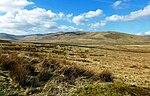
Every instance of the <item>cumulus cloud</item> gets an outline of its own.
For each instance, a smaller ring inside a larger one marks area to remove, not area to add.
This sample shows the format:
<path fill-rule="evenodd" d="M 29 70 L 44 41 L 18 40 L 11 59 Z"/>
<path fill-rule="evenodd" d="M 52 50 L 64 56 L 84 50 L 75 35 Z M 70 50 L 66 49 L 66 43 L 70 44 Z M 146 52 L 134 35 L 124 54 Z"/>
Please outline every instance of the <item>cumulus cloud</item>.
<path fill-rule="evenodd" d="M 145 8 L 137 11 L 135 11 L 130 13 L 130 14 L 123 16 L 117 15 L 113 15 L 109 17 L 106 18 L 106 21 L 115 21 L 113 22 L 118 21 L 129 21 L 138 19 L 143 17 L 150 16 L 150 5 L 145 6 L 147 7 L 143 7 Z"/>
<path fill-rule="evenodd" d="M 72 26 L 67 26 L 63 25 L 57 28 L 59 29 L 59 30 L 64 32 L 69 31 L 78 31 L 78 29 Z"/>
<path fill-rule="evenodd" d="M 137 11 L 135 11 L 130 13 L 130 14 L 122 16 L 118 15 L 114 15 L 104 18 L 106 19 L 102 22 L 101 22 L 98 24 L 96 24 L 101 26 L 102 25 L 106 25 L 107 22 L 112 22 L 125 21 L 130 21 L 142 18 L 143 17 L 145 17 L 150 16 L 150 5 L 145 6 L 147 7 L 143 7 L 145 8 Z"/>
<path fill-rule="evenodd" d="M 143 34 L 147 35 L 150 35 L 150 31 L 148 31 Z"/>
<path fill-rule="evenodd" d="M 97 11 L 90 11 L 87 13 L 85 13 L 85 17 L 88 18 L 92 18 L 102 15 L 103 11 L 99 9 L 95 10 Z"/>
<path fill-rule="evenodd" d="M 63 18 L 64 16 L 64 14 L 62 13 L 55 13 L 50 10 L 47 11 L 47 10 L 40 8 L 36 8 L 32 10 L 25 10 L 27 9 L 21 10 L 19 10 L 16 14 L 10 13 L 9 12 L 2 16 L 0 16 L 0 28 L 4 30 L 5 31 L 15 31 L 13 32 L 19 31 L 19 32 L 23 31 L 24 33 L 27 32 L 33 32 L 48 31 L 47 29 L 49 29 L 50 32 L 50 28 L 53 32 L 54 29 L 58 29 L 55 27 L 57 27 L 55 21 Z"/>
<path fill-rule="evenodd" d="M 32 10 L 25 10 L 27 9 L 19 11 L 18 12 L 15 16 L 15 18 L 14 16 L 15 21 L 21 22 L 34 23 L 42 22 L 45 21 L 43 22 L 48 21 L 52 21 L 60 19 L 64 16 L 64 14 L 60 12 L 61 13 L 55 13 L 50 10 L 47 11 L 47 10 L 40 8 L 36 8 Z"/>
<path fill-rule="evenodd" d="M 73 24 L 74 23 L 77 25 L 82 25 L 86 22 L 84 21 L 87 21 L 85 17 L 82 15 L 77 16 L 73 17 L 72 22 L 73 20 Z"/>
<path fill-rule="evenodd" d="M 138 33 L 135 34 L 137 35 L 142 35 L 142 33 L 140 32 Z"/>
<path fill-rule="evenodd" d="M 122 15 L 124 16 L 118 15 L 114 15 L 106 17 L 105 19 L 97 23 L 91 24 L 90 23 L 91 28 L 98 28 L 106 25 L 108 21 L 109 22 L 118 22 L 123 21 L 121 22 L 126 21 L 130 21 L 135 20 L 146 17 L 150 16 L 150 5 L 147 5 L 147 6 L 140 10 L 135 11 L 130 13 L 127 15 Z"/>
<path fill-rule="evenodd" d="M 62 12 L 56 13 L 50 10 L 46 10 L 42 8 L 36 8 L 29 10 L 25 9 L 25 7 L 31 4 L 35 4 L 32 2 L 30 2 L 26 0 L 1 0 L 0 3 L 0 12 L 5 12 L 5 14 L 0 15 L 0 27 L 1 31 L 6 32 L 12 33 L 15 34 L 34 34 L 41 32 L 46 32 L 44 33 L 50 32 L 67 31 L 74 31 L 78 29 L 72 26 L 58 25 L 56 21 L 63 20 L 69 21 L 72 16 L 72 14 L 66 14 L 66 15 L 63 13 Z"/>
<path fill-rule="evenodd" d="M 100 21 L 102 22 L 98 22 L 96 23 L 90 24 L 90 26 L 92 29 L 96 28 L 100 28 L 106 25 L 106 22 L 104 21 Z"/>
<path fill-rule="evenodd" d="M 72 20 L 72 22 L 76 24 L 77 25 L 83 25 L 87 20 L 88 22 L 88 19 L 92 18 L 97 17 L 103 14 L 103 11 L 99 9 L 95 10 L 97 11 L 90 11 L 86 13 L 81 14 L 77 16 L 74 16 Z"/>
<path fill-rule="evenodd" d="M 30 2 L 26 0 L 1 0 L 0 3 L 0 11 L 3 12 L 14 12 L 18 11 L 22 9 L 26 6 L 28 5 L 35 4 L 32 2 Z"/>

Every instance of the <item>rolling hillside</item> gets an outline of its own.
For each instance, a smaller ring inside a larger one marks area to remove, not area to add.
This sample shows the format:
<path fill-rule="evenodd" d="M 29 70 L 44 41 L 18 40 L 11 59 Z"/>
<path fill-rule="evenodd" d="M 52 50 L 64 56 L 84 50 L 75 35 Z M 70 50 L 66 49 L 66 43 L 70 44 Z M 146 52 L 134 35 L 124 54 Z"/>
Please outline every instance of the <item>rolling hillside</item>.
<path fill-rule="evenodd" d="M 35 42 L 52 43 L 70 43 L 70 44 L 74 43 L 89 44 L 149 44 L 150 42 L 150 37 L 146 36 L 140 36 L 128 34 L 116 32 L 68 32 L 64 33 L 59 33 L 49 34 L 41 36 L 28 36 L 22 39 L 20 40 L 22 41 L 31 42 Z"/>
<path fill-rule="evenodd" d="M 16 40 L 26 37 L 22 35 L 23 36 L 19 35 L 21 36 L 15 35 L 13 35 L 4 33 L 0 33 L 0 39 L 3 40 Z"/>
<path fill-rule="evenodd" d="M 39 34 L 29 35 L 15 35 L 3 33 L 0 33 L 0 39 L 3 40 L 11 40 L 11 41 L 23 39 L 23 38 L 33 36 L 43 36 L 43 34 Z M 45 33 L 44 35 L 46 35 Z"/>
<path fill-rule="evenodd" d="M 150 44 L 150 37 L 148 36 L 140 36 L 134 35 L 123 33 L 109 31 L 107 32 L 62 32 L 46 34 L 42 34 L 28 35 L 19 36 L 6 34 L 2 33 L 0 35 L 0 39 L 3 40 L 14 40 L 24 42 L 32 42 L 49 43 L 61 43 L 78 44 L 82 43 L 80 44 Z"/>

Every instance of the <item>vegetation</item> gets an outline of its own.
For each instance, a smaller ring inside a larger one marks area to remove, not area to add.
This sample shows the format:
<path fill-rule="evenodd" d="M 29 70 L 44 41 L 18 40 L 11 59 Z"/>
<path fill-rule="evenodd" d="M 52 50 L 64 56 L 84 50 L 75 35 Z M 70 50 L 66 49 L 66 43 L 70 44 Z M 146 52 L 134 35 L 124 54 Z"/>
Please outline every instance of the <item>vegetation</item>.
<path fill-rule="evenodd" d="M 101 84 L 93 85 L 82 87 L 77 89 L 72 96 L 149 96 L 150 94 L 150 88 L 139 87 L 131 85 L 129 85 L 121 83 L 103 83 Z"/>
<path fill-rule="evenodd" d="M 59 96 L 116 96 L 128 95 L 135 96 L 149 96 L 150 92 L 149 83 L 150 85 L 149 75 L 150 69 L 149 62 L 150 50 L 148 45 L 132 45 L 101 45 L 97 46 L 93 45 L 69 44 L 42 43 L 24 43 L 14 42 L 8 43 L 2 42 L 4 43 L 0 43 L 0 95 L 4 96 L 21 95 L 27 95 L 42 96 L 46 95 Z M 75 34 L 81 36 L 86 34 Z"/>

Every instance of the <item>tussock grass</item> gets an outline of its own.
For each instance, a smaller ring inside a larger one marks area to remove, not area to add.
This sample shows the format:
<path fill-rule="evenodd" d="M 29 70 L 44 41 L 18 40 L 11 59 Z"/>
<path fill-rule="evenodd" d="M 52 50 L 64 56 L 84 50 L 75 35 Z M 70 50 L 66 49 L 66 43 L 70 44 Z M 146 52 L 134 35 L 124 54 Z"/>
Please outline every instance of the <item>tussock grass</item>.
<path fill-rule="evenodd" d="M 12 54 L 7 57 L 1 57 L 0 62 L 0 63 L 2 70 L 7 71 L 11 72 L 10 73 L 10 76 L 13 80 L 14 82 L 18 83 L 23 87 L 30 85 L 28 83 L 30 82 L 27 82 L 27 80 L 28 78 L 29 80 L 28 75 L 35 75 L 35 68 L 22 58 L 17 56 L 17 54 Z"/>
<path fill-rule="evenodd" d="M 53 78 L 53 74 L 51 72 L 45 71 L 46 72 L 42 71 L 44 72 L 40 72 L 39 76 L 38 74 L 39 81 L 46 81 L 44 82 L 48 81 L 52 76 Z"/>
<path fill-rule="evenodd" d="M 98 71 L 98 69 L 87 66 L 85 66 L 74 63 L 68 61 L 60 58 L 55 58 L 49 57 L 51 58 L 46 58 L 48 59 L 43 60 L 42 67 L 44 68 L 43 70 L 47 69 L 50 72 L 54 72 L 58 75 L 59 74 L 64 76 L 67 82 L 67 78 L 69 80 L 73 80 L 79 77 L 84 77 L 88 79 L 91 79 L 95 81 L 99 80 L 103 82 L 113 82 L 113 74 L 110 72 L 112 71 L 106 70 L 103 71 L 101 70 Z"/>
<path fill-rule="evenodd" d="M 9 56 L 5 58 L 1 58 L 0 61 L 1 66 L 2 70 L 10 71 L 10 75 L 12 79 L 16 82 L 17 82 L 21 85 L 23 86 L 25 82 L 25 80 L 27 77 L 27 71 L 24 65 L 23 64 L 22 59 L 21 58 L 17 58 L 17 55 L 15 54 L 11 54 L 13 55 L 9 55 Z"/>
<path fill-rule="evenodd" d="M 4 40 L 0 40 L 0 43 L 12 43 L 10 41 Z"/>
<path fill-rule="evenodd" d="M 112 73 L 108 70 L 104 70 L 101 74 L 100 72 L 100 79 L 105 82 L 113 82 L 113 77 Z"/>

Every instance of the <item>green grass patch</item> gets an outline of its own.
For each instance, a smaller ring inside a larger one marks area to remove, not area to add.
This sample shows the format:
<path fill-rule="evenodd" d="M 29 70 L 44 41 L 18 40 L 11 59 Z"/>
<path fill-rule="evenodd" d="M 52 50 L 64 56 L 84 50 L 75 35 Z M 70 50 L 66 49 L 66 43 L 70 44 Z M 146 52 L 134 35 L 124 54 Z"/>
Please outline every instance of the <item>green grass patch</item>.
<path fill-rule="evenodd" d="M 150 96 L 150 88 L 138 87 L 133 85 L 129 85 L 121 83 L 101 83 L 101 84 L 86 86 L 79 88 L 74 92 L 72 96 Z"/>

